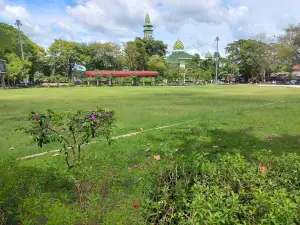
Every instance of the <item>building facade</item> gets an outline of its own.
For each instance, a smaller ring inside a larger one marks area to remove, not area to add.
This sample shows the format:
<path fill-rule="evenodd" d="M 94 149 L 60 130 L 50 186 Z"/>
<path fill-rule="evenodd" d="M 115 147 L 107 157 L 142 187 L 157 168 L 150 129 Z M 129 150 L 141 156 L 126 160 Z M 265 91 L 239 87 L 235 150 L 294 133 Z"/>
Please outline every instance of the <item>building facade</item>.
<path fill-rule="evenodd" d="M 169 63 L 176 63 L 178 64 L 180 68 L 185 69 L 187 64 L 192 60 L 193 57 L 194 56 L 188 53 L 184 50 L 184 46 L 183 42 L 178 39 L 175 43 L 173 48 L 173 52 L 166 58 L 166 61 Z"/>

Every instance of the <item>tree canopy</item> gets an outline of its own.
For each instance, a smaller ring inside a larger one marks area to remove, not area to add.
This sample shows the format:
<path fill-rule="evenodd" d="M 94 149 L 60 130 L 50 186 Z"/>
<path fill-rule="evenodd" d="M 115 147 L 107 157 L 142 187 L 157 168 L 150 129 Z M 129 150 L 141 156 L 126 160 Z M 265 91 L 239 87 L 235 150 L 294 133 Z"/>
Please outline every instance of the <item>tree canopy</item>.
<path fill-rule="evenodd" d="M 102 43 L 98 42 L 86 43 L 80 43 L 67 41 L 58 39 L 53 42 L 47 50 L 40 47 L 33 42 L 21 32 L 21 34 L 25 56 L 25 60 L 22 60 L 17 29 L 4 23 L 0 23 L 0 58 L 6 59 L 8 66 L 8 78 L 15 82 L 21 81 L 23 78 L 28 77 L 32 80 L 35 73 L 40 79 L 42 75 L 48 77 L 60 76 L 66 78 L 72 78 L 75 65 L 80 65 L 89 70 L 155 70 L 159 72 L 160 78 L 165 78 L 171 81 L 178 81 L 182 79 L 184 73 L 186 73 L 186 78 L 196 81 L 203 80 L 212 80 L 215 75 L 216 58 L 219 58 L 219 75 L 223 78 L 242 76 L 248 81 L 261 82 L 265 82 L 271 73 L 282 72 L 291 72 L 293 66 L 300 63 L 300 24 L 287 27 L 282 35 L 276 38 L 269 38 L 264 34 L 258 34 L 246 39 L 241 39 L 228 44 L 226 48 L 226 55 L 222 57 L 216 53 L 213 54 L 208 51 L 203 59 L 199 54 L 195 54 L 191 61 L 186 65 L 187 71 L 183 72 L 179 65 L 171 64 L 166 64 L 165 59 L 167 52 L 167 46 L 162 40 L 145 39 L 138 37 L 131 41 L 126 42 L 121 45 L 117 43 L 110 42 Z M 82 70 L 79 77 L 85 77 Z"/>

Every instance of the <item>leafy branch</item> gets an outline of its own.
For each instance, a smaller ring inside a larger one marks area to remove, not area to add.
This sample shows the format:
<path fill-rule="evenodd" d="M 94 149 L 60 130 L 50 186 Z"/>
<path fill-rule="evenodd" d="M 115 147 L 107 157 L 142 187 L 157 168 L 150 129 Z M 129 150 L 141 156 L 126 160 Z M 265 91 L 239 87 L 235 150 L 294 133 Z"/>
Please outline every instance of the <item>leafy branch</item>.
<path fill-rule="evenodd" d="M 30 122 L 30 125 L 21 129 L 31 136 L 31 140 L 37 143 L 39 147 L 43 147 L 43 145 L 54 142 L 58 142 L 62 144 L 61 152 L 64 151 L 67 165 L 69 169 L 73 168 L 80 160 L 81 152 L 81 148 L 83 144 L 88 143 L 92 139 L 96 137 L 103 136 L 110 142 L 111 129 L 115 120 L 113 111 L 108 111 L 98 108 L 93 111 L 87 111 L 79 110 L 75 113 L 65 112 L 61 113 L 57 113 L 49 109 L 46 114 L 40 114 L 32 111 L 27 118 Z"/>

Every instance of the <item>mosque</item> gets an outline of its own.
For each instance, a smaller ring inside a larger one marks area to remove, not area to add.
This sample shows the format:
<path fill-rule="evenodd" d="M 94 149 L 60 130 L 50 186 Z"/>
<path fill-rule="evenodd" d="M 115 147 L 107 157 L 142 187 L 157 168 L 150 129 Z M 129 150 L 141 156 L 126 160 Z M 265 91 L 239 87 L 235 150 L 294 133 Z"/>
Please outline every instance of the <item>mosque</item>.
<path fill-rule="evenodd" d="M 186 69 L 185 68 L 189 61 L 190 62 L 193 57 L 193 55 L 189 54 L 184 50 L 184 46 L 183 42 L 178 39 L 175 43 L 173 49 L 172 53 L 168 56 L 167 55 L 166 61 L 169 63 L 175 63 L 179 64 L 180 68 Z M 150 19 L 149 13 L 146 13 L 145 19 L 144 30 L 144 39 L 154 39 L 153 36 L 153 26 Z"/>

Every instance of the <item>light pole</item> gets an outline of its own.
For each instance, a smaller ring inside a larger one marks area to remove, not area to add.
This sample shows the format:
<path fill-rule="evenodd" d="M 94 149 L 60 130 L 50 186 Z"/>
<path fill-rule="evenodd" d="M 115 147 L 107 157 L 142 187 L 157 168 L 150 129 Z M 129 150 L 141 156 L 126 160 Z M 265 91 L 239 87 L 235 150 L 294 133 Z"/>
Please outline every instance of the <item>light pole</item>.
<path fill-rule="evenodd" d="M 23 45 L 21 35 L 20 25 L 21 26 L 23 25 L 21 24 L 20 20 L 16 20 L 16 23 L 15 24 L 18 28 L 18 33 L 20 45 L 22 60 L 23 64 L 22 73 L 22 78 L 24 74 L 24 58 Z M 27 83 L 25 80 L 26 84 L 27 84 Z"/>
<path fill-rule="evenodd" d="M 15 24 L 18 28 L 19 39 L 21 52 L 22 56 L 22 60 L 24 61 L 24 56 L 23 47 L 21 35 L 20 26 L 22 26 L 21 22 L 19 21 L 21 20 L 16 20 L 16 23 Z"/>

